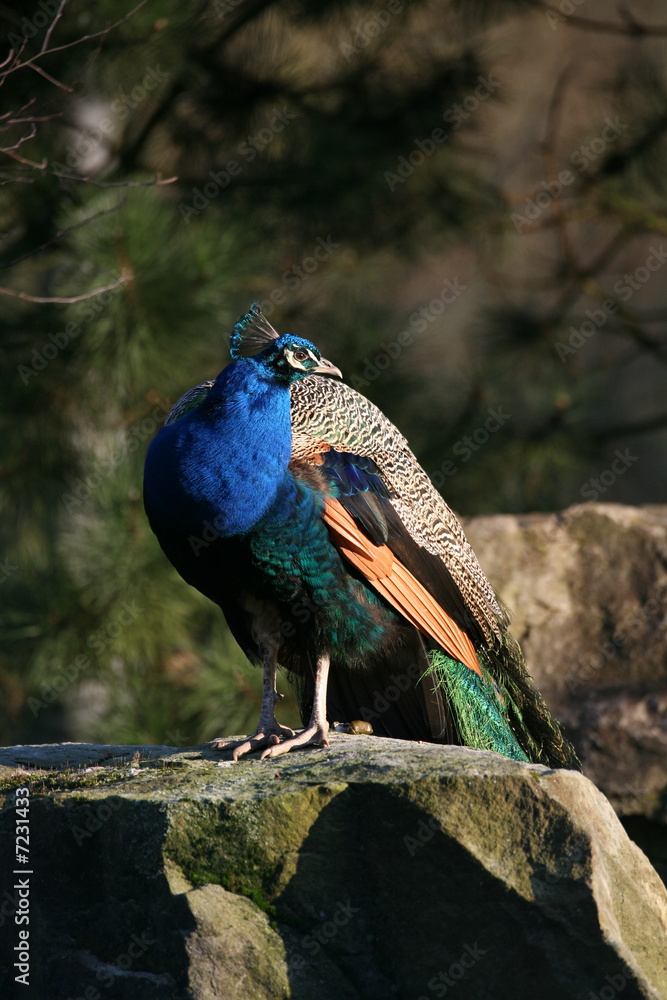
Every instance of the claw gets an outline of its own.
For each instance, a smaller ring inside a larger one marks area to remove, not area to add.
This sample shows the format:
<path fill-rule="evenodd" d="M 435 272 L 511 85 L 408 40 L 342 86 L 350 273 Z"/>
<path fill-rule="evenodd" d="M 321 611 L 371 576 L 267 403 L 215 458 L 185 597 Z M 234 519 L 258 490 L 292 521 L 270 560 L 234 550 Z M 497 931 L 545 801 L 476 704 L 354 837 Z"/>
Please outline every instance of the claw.
<path fill-rule="evenodd" d="M 276 658 L 274 653 L 266 658 L 262 707 L 257 729 L 254 735 L 244 740 L 230 741 L 221 738 L 211 741 L 210 746 L 218 750 L 232 750 L 233 761 L 237 761 L 243 755 L 262 749 L 261 759 L 276 757 L 284 754 L 297 747 L 312 745 L 323 747 L 329 746 L 328 739 L 329 725 L 326 719 L 326 689 L 330 658 L 328 653 L 322 654 L 318 659 L 315 678 L 315 687 L 312 712 L 308 726 L 296 735 L 293 730 L 279 724 L 275 718 L 274 707 L 281 696 L 276 692 Z M 281 743 L 279 737 L 286 737 Z"/>
<path fill-rule="evenodd" d="M 272 758 L 282 755 L 297 747 L 303 747 L 311 745 L 323 747 L 329 747 L 328 736 L 329 726 L 325 722 L 324 726 L 320 725 L 310 725 L 305 729 L 282 742 L 277 742 L 269 746 L 265 749 L 261 755 L 261 759 Z"/>
<path fill-rule="evenodd" d="M 273 724 L 268 727 L 258 726 L 256 733 L 244 740 L 231 741 L 220 738 L 210 741 L 211 748 L 217 750 L 233 750 L 232 758 L 237 762 L 240 757 L 266 747 L 271 747 L 279 743 L 279 736 L 290 738 L 294 736 L 294 730 L 281 725 L 274 720 Z"/>

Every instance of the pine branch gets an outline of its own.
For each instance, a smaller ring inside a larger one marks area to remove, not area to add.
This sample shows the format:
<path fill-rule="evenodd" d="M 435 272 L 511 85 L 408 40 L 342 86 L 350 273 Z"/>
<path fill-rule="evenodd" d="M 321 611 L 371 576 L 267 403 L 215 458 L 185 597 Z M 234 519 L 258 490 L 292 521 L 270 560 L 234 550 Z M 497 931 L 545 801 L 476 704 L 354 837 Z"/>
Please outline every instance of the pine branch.
<path fill-rule="evenodd" d="M 124 199 L 116 205 L 108 209 L 101 210 L 81 221 L 57 232 L 54 236 L 41 245 L 28 251 L 7 264 L 1 266 L 0 270 L 8 269 L 30 257 L 36 255 L 55 243 L 70 233 L 81 228 L 98 219 L 107 215 L 115 213 L 126 203 Z"/>

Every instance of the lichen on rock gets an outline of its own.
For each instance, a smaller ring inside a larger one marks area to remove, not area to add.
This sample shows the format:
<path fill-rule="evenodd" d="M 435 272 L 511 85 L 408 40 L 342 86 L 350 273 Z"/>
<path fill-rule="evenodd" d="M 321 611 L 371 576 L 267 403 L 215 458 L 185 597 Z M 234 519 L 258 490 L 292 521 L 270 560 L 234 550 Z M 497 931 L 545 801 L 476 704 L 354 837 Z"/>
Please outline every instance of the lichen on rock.
<path fill-rule="evenodd" d="M 517 763 L 490 752 L 333 733 L 329 749 L 294 752 L 277 764 L 252 758 L 235 764 L 207 748 L 56 746 L 0 750 L 5 792 L 1 834 L 6 845 L 13 829 L 12 786 L 30 784 L 33 849 L 35 995 L 66 1000 L 96 988 L 104 1000 L 131 997 L 135 1000 L 283 1000 L 379 1000 L 444 996 L 450 988 L 462 1000 L 586 997 L 622 980 L 624 997 L 667 997 L 667 891 L 641 851 L 628 838 L 605 797 L 581 774 Z M 10 949 L 11 932 L 0 947 Z"/>

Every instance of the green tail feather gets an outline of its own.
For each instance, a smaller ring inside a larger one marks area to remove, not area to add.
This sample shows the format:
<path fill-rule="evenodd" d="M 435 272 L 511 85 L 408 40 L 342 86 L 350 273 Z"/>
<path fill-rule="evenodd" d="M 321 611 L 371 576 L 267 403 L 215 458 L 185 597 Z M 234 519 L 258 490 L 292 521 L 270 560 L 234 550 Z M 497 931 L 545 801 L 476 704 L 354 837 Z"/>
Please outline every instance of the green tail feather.
<path fill-rule="evenodd" d="M 460 741 L 463 745 L 496 751 L 512 759 L 542 764 L 546 766 L 582 769 L 572 745 L 564 736 L 558 723 L 551 714 L 528 672 L 518 643 L 507 632 L 502 643 L 487 651 L 477 651 L 482 671 L 481 678 L 464 665 L 437 649 L 429 654 L 431 666 L 425 675 L 433 675 L 436 687 L 442 687 L 450 706 Z"/>
<path fill-rule="evenodd" d="M 525 762 L 530 761 L 512 730 L 509 720 L 508 697 L 504 691 L 498 694 L 498 690 L 487 671 L 483 667 L 481 678 L 465 665 L 440 651 L 434 651 L 429 654 L 430 667 L 425 676 L 432 676 L 436 686 L 443 689 L 452 714 L 460 742 L 465 746 L 496 751 L 512 759 Z"/>

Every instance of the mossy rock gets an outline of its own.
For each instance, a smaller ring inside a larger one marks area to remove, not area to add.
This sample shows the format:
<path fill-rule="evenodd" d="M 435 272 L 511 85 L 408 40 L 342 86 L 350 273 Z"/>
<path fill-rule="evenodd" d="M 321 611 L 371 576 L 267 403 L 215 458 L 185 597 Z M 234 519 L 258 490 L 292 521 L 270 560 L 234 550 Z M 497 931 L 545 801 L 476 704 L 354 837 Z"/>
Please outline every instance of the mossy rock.
<path fill-rule="evenodd" d="M 51 1000 L 164 1000 L 249 1000 L 293 998 L 300 1000 L 431 1000 L 451 993 L 461 1000 L 587 999 L 622 985 L 623 998 L 667 998 L 667 891 L 641 851 L 628 838 L 605 797 L 581 774 L 517 763 L 484 751 L 334 734 L 329 749 L 295 752 L 277 761 L 244 760 L 236 764 L 207 748 L 56 746 L 0 750 L 5 802 L 0 833 L 4 858 L 14 856 L 13 786 L 31 787 L 31 992 Z M 11 950 L 17 942 L 11 891 L 2 912 L 2 987 L 12 989 Z"/>

